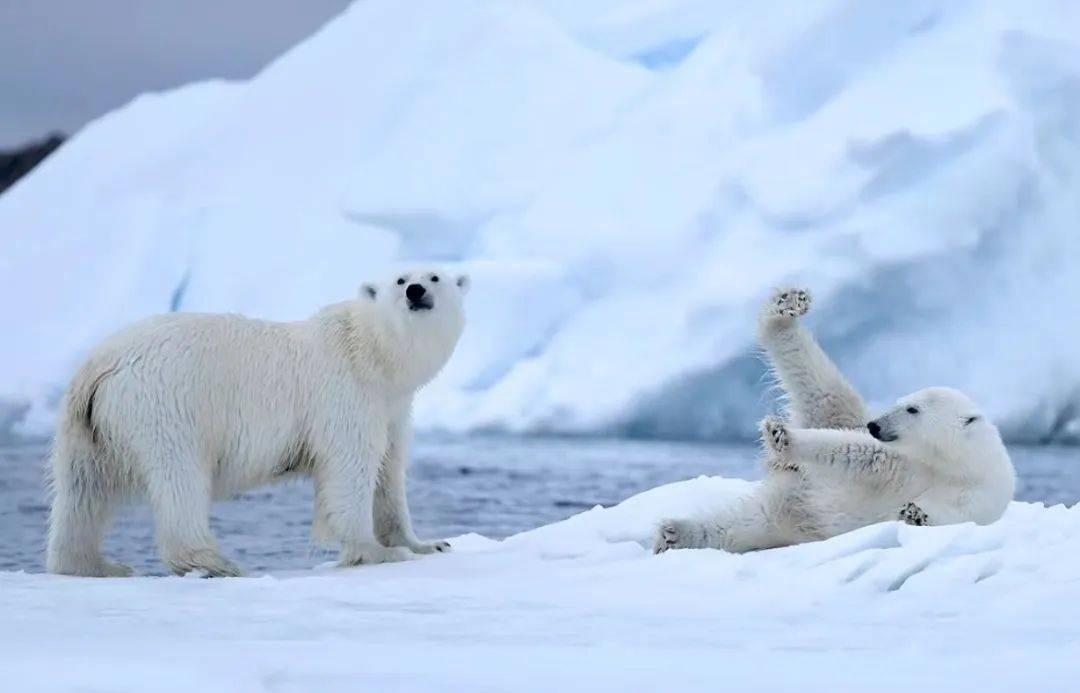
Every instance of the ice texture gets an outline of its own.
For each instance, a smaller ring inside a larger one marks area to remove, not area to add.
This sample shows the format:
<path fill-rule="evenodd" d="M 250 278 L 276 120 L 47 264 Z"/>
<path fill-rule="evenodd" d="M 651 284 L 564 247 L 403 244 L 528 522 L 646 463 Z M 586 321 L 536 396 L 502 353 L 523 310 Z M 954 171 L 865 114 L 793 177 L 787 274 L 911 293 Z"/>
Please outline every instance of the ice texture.
<path fill-rule="evenodd" d="M 709 438 L 753 436 L 755 422 L 771 405 L 753 343 L 755 309 L 773 285 L 797 281 L 816 292 L 811 326 L 875 409 L 925 385 L 950 385 L 970 393 L 1013 441 L 1080 441 L 1080 323 L 1073 309 L 1080 286 L 1080 5 L 1066 0 L 874 3 L 835 0 L 739 2 L 684 0 L 485 2 L 478 0 L 361 1 L 245 83 L 209 82 L 144 96 L 90 124 L 0 199 L 0 422 L 9 434 L 47 435 L 61 390 L 87 349 L 111 331 L 145 314 L 169 311 L 237 311 L 264 318 L 300 319 L 401 262 L 438 260 L 473 272 L 469 330 L 445 373 L 422 394 L 415 413 L 421 430 L 593 433 Z"/>

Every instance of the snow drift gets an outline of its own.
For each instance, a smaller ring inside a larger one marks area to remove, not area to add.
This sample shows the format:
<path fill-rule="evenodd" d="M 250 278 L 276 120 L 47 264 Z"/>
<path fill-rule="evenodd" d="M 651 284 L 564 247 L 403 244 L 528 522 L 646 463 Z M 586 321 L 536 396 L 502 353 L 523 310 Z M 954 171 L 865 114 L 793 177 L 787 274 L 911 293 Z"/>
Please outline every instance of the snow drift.
<path fill-rule="evenodd" d="M 748 482 L 704 477 L 647 491 L 612 508 L 600 508 L 498 542 L 472 534 L 452 539 L 456 551 L 415 561 L 342 570 L 327 568 L 243 579 L 136 578 L 105 580 L 0 572 L 0 670 L 11 687 L 35 691 L 98 690 L 254 691 L 353 690 L 629 690 L 911 690 L 920 686 L 954 690 L 1065 690 L 1080 669 L 1075 652 L 1080 633 L 1073 611 L 1080 571 L 1080 509 L 1014 503 L 1000 521 L 989 526 L 912 527 L 895 523 L 876 524 L 823 542 L 741 555 L 688 549 L 653 556 L 645 547 L 659 518 L 707 508 L 748 490 Z"/>
<path fill-rule="evenodd" d="M 981 402 L 1013 441 L 1080 440 L 1080 325 L 1072 309 L 1080 278 L 1080 6 L 1067 1 L 869 3 L 837 0 L 745 3 L 688 0 L 579 3 L 560 0 L 509 3 L 371 0 L 353 7 L 246 83 L 206 83 L 142 97 L 90 125 L 0 200 L 0 290 L 4 296 L 0 348 L 0 423 L 26 434 L 47 431 L 59 392 L 83 352 L 107 332 L 142 315 L 171 310 L 237 311 L 281 320 L 305 316 L 395 263 L 435 259 L 469 266 L 476 276 L 469 331 L 448 370 L 421 398 L 417 419 L 425 429 L 591 432 L 703 437 L 753 434 L 753 423 L 768 405 L 752 350 L 753 316 L 767 289 L 780 282 L 804 282 L 817 293 L 813 323 L 846 372 L 877 406 L 930 383 L 957 386 Z"/>

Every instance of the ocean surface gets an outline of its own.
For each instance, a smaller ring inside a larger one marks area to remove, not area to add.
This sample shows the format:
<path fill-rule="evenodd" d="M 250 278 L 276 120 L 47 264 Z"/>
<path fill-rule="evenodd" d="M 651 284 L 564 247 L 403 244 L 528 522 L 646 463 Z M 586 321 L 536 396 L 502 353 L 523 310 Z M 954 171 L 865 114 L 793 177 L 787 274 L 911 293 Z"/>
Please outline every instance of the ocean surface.
<path fill-rule="evenodd" d="M 700 475 L 759 478 L 756 446 L 749 444 L 713 444 L 620 440 L 475 437 L 416 441 L 409 477 L 409 501 L 416 531 L 421 538 L 445 538 L 472 532 L 498 539 L 570 516 L 597 505 L 609 506 L 655 486 Z M 310 538 L 313 496 L 310 482 L 297 481 L 255 490 L 214 506 L 211 523 L 225 552 L 248 572 L 303 568 L 333 559 L 333 553 L 313 547 Z M 0 570 L 41 572 L 48 505 L 42 482 L 46 451 L 44 447 L 0 448 Z M 1019 478 L 1017 500 L 1071 505 L 1080 500 L 1080 449 L 1061 447 L 1011 447 Z M 134 505 L 119 512 L 107 537 L 105 552 L 111 558 L 132 565 L 140 574 L 167 574 L 156 554 L 149 511 L 145 505 Z"/>

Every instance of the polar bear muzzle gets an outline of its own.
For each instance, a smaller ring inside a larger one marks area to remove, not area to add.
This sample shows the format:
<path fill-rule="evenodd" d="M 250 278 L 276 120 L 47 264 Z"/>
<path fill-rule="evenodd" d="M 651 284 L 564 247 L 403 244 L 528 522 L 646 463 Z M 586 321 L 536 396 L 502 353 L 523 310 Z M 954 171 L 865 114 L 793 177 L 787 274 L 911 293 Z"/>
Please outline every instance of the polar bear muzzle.
<path fill-rule="evenodd" d="M 433 300 L 423 285 L 417 283 L 413 283 L 408 286 L 405 293 L 408 301 L 408 306 L 410 311 L 432 310 L 433 306 Z"/>
<path fill-rule="evenodd" d="M 867 428 L 871 436 L 876 439 L 883 442 L 892 442 L 897 440 L 898 436 L 895 432 L 882 425 L 881 419 L 872 421 L 867 424 Z"/>

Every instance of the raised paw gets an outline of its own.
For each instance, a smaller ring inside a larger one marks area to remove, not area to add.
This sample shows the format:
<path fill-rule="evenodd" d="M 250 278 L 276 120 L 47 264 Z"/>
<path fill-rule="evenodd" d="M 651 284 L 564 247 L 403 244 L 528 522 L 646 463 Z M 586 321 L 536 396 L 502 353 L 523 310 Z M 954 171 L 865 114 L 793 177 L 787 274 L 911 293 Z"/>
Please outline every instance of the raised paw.
<path fill-rule="evenodd" d="M 774 416 L 768 416 L 761 423 L 762 436 L 767 448 L 778 454 L 786 451 L 790 442 L 790 437 L 788 432 L 786 423 L 778 417 Z"/>
<path fill-rule="evenodd" d="M 926 526 L 930 524 L 929 518 L 925 512 L 919 506 L 912 502 L 909 502 L 901 508 L 898 514 L 898 518 L 900 521 L 913 526 Z"/>
<path fill-rule="evenodd" d="M 766 307 L 766 311 L 774 317 L 793 319 L 806 314 L 811 306 L 811 298 L 808 290 L 795 288 L 779 289 L 774 293 Z"/>
<path fill-rule="evenodd" d="M 443 541 L 436 541 L 432 542 L 416 542 L 408 547 L 415 553 L 420 554 L 443 553 L 450 552 L 452 547 L 449 542 Z"/>
<path fill-rule="evenodd" d="M 691 548 L 700 548 L 700 532 L 696 530 L 695 522 L 666 519 L 659 524 L 654 542 L 653 553 L 658 554 L 672 549 Z"/>
<path fill-rule="evenodd" d="M 784 457 L 777 455 L 770 455 L 765 459 L 764 467 L 767 472 L 782 472 L 799 471 L 800 467 L 793 461 Z"/>

